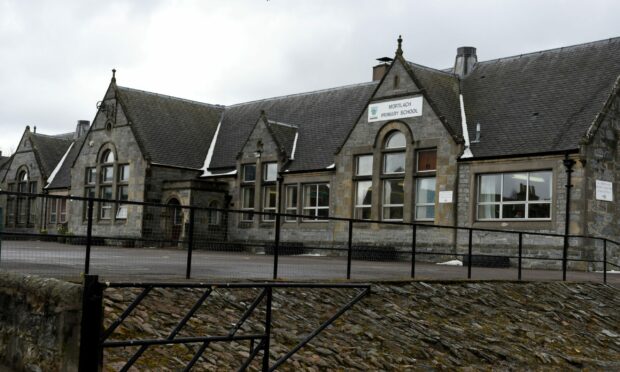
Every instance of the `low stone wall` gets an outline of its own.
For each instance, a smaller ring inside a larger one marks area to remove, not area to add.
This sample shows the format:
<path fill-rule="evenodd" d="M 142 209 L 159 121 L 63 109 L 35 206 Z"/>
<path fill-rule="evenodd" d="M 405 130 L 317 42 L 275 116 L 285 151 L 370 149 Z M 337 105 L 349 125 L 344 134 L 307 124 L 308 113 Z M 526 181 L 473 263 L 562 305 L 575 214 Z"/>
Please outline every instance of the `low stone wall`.
<path fill-rule="evenodd" d="M 0 365 L 5 365 L 19 371 L 77 371 L 79 352 L 82 293 L 82 286 L 57 280 L 4 272 L 0 272 Z"/>

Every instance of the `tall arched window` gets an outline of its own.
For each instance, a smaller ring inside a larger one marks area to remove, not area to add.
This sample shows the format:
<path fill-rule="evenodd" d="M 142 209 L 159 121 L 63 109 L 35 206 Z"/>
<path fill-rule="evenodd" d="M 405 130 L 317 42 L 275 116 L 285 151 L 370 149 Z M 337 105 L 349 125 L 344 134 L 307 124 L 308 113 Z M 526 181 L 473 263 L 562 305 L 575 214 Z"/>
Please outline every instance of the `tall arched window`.
<path fill-rule="evenodd" d="M 217 209 L 221 209 L 221 205 L 220 204 L 217 200 L 214 200 L 209 203 L 208 208 L 212 208 L 208 210 L 208 224 L 211 225 L 219 225 L 221 220 L 221 214 L 219 210 Z"/>
<path fill-rule="evenodd" d="M 406 156 L 406 136 L 401 132 L 396 130 L 388 134 L 384 142 L 382 153 L 383 162 L 382 171 L 383 186 L 382 207 L 382 219 L 387 220 L 394 220 L 398 221 L 403 220 L 404 212 L 404 184 Z"/>
<path fill-rule="evenodd" d="M 102 199 L 117 200 L 117 203 L 109 202 L 101 202 L 98 211 L 98 216 L 99 220 L 125 220 L 127 217 L 127 206 L 118 202 L 128 200 L 129 164 L 119 164 L 113 148 L 107 148 L 100 152 L 96 167 L 91 167 L 86 169 L 85 185 L 85 197 L 98 197 Z M 105 146 L 110 147 L 110 145 Z"/>

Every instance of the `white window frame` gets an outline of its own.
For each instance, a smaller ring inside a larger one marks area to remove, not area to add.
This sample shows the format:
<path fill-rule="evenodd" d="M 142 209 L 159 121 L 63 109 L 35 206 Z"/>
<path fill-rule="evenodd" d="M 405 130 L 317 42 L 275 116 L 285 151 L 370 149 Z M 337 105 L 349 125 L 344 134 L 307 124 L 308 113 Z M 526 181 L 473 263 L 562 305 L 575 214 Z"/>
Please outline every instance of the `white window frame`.
<path fill-rule="evenodd" d="M 263 191 L 263 208 L 262 212 L 267 213 L 272 213 L 270 214 L 263 214 L 261 219 L 265 222 L 271 222 L 275 221 L 275 214 L 277 207 L 277 198 L 278 198 L 277 191 L 277 185 L 267 185 L 262 187 Z M 269 199 L 267 195 L 269 190 L 273 189 L 275 193 L 276 198 L 273 206 L 269 206 L 268 203 Z"/>
<path fill-rule="evenodd" d="M 370 204 L 358 204 L 359 187 L 361 183 L 368 183 L 371 194 L 372 192 L 372 180 L 360 180 L 355 182 L 356 186 L 355 187 L 355 211 L 354 215 L 355 219 L 366 220 L 372 220 L 372 195 L 371 198 Z M 369 209 L 371 214 L 370 218 L 363 218 L 361 212 L 365 209 Z"/>
<path fill-rule="evenodd" d="M 246 190 L 250 190 L 251 193 L 255 194 L 255 188 L 253 185 L 251 186 L 240 187 L 241 197 L 241 210 L 243 211 L 241 215 L 241 222 L 253 222 L 254 218 L 254 210 L 256 202 L 255 195 L 253 201 L 252 206 L 246 206 Z"/>
<path fill-rule="evenodd" d="M 292 214 L 296 215 L 300 213 L 298 212 L 299 202 L 299 186 L 296 184 L 289 184 L 285 186 L 286 203 L 285 210 L 285 214 Z M 294 204 L 294 206 L 290 206 L 288 203 L 289 199 L 289 194 L 293 188 L 295 190 L 296 194 L 294 199 L 290 199 Z M 285 216 L 285 221 L 292 222 L 297 221 L 298 217 L 289 216 Z"/>
<path fill-rule="evenodd" d="M 392 181 L 403 181 L 404 184 L 404 178 L 390 178 L 383 180 L 382 195 L 382 208 L 381 213 L 383 221 L 404 221 L 404 215 L 405 217 L 404 208 L 404 197 L 405 189 L 403 184 L 403 204 L 389 204 L 385 203 L 386 183 Z M 385 208 L 394 208 L 399 206 L 403 212 L 403 218 L 396 219 L 390 218 L 385 218 Z"/>
<path fill-rule="evenodd" d="M 328 210 L 328 216 L 329 218 L 329 213 L 331 198 L 331 188 L 328 182 L 321 183 L 303 184 L 302 189 L 302 211 L 304 216 L 313 216 L 316 218 L 303 217 L 301 221 L 308 222 L 323 222 L 329 219 L 321 219 L 324 217 L 318 217 L 319 210 Z M 305 190 L 307 187 L 311 187 L 315 188 L 316 196 L 316 205 L 312 206 L 306 206 L 306 199 L 305 201 L 306 194 Z M 327 206 L 319 206 L 319 188 L 324 185 L 328 187 L 329 194 Z"/>
<path fill-rule="evenodd" d="M 490 173 L 478 174 L 476 178 L 477 182 L 476 207 L 476 221 L 548 221 L 552 220 L 553 208 L 553 186 L 554 184 L 553 171 L 548 169 L 542 169 L 544 170 L 515 171 L 499 173 Z M 523 173 L 527 174 L 526 191 L 526 197 L 524 201 L 513 201 L 503 202 L 504 175 Z M 549 200 L 537 201 L 529 201 L 529 185 L 531 173 L 541 173 L 543 172 L 549 173 L 550 177 L 550 191 Z M 486 202 L 480 202 L 481 180 L 483 176 L 500 175 L 500 201 Z M 550 212 L 548 218 L 529 218 L 529 204 L 542 204 L 549 205 Z M 503 205 L 524 205 L 525 214 L 523 218 L 503 218 Z M 499 218 L 479 218 L 479 212 L 480 206 L 485 206 L 488 205 L 499 205 Z"/>
<path fill-rule="evenodd" d="M 416 185 L 415 192 L 416 190 L 414 208 L 415 221 L 433 221 L 435 220 L 436 206 L 435 201 L 422 203 L 417 203 L 417 198 L 419 191 L 419 182 L 430 179 L 435 179 L 435 189 L 437 186 L 436 182 L 436 177 L 417 177 L 416 180 Z M 434 213 L 433 214 L 433 218 L 418 218 L 418 207 L 435 207 Z"/>

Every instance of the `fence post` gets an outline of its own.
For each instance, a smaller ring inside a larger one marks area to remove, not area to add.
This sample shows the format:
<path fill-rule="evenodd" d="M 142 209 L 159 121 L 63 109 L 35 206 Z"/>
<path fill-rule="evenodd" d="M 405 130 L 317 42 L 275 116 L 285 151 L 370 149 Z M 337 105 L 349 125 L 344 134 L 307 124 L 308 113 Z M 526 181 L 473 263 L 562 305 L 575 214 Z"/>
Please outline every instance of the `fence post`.
<path fill-rule="evenodd" d="M 270 346 L 271 326 L 272 296 L 272 292 L 273 288 L 270 286 L 266 287 L 267 294 L 266 303 L 265 328 L 264 351 L 263 359 L 262 364 L 262 371 L 269 371 Z"/>
<path fill-rule="evenodd" d="M 275 232 L 274 255 L 274 259 L 273 280 L 277 279 L 278 271 L 279 245 L 280 247 L 280 236 L 281 224 L 280 222 L 281 214 L 279 211 L 276 215 L 275 224 Z"/>
<path fill-rule="evenodd" d="M 352 245 L 353 225 L 353 221 L 349 219 L 348 230 L 348 246 L 347 267 L 347 279 L 351 279 L 351 273 L 352 253 Z"/>
<path fill-rule="evenodd" d="M 103 287 L 98 281 L 98 276 L 94 275 L 85 275 L 84 280 L 82 310 L 79 362 L 79 371 L 102 371 L 103 351 L 100 342 L 103 324 Z"/>
<path fill-rule="evenodd" d="M 568 245 L 568 235 L 565 234 L 564 237 L 563 251 L 562 262 L 562 280 L 566 282 L 567 272 L 567 265 Z"/>
<path fill-rule="evenodd" d="M 93 218 L 94 202 L 92 198 L 89 198 L 87 204 L 87 229 L 86 246 L 85 269 L 85 275 L 89 275 L 90 260 L 92 240 L 92 232 Z"/>
<path fill-rule="evenodd" d="M 414 223 L 412 226 L 413 227 L 412 234 L 412 252 L 411 273 L 411 278 L 415 278 L 415 274 L 416 256 L 417 236 L 417 224 Z"/>
<path fill-rule="evenodd" d="M 603 271 L 604 275 L 603 276 L 604 282 L 606 285 L 607 281 L 607 238 L 603 239 Z M 1 216 L 1 212 L 0 214 Z"/>
<path fill-rule="evenodd" d="M 4 218 L 3 214 L 4 210 L 0 205 L 0 264 L 2 260 L 2 242 L 3 234 L 4 222 Z"/>
<path fill-rule="evenodd" d="M 522 235 L 524 235 L 520 232 L 519 231 L 518 238 L 518 280 L 521 281 L 522 279 Z"/>
<path fill-rule="evenodd" d="M 468 271 L 467 278 L 471 280 L 472 260 L 472 239 L 473 231 L 470 227 L 469 229 L 468 246 Z"/>
<path fill-rule="evenodd" d="M 192 207 L 188 207 L 190 208 L 189 219 L 188 243 L 187 267 L 186 268 L 186 279 L 190 279 L 191 275 L 192 255 L 193 251 L 194 239 L 194 233 L 195 213 L 195 209 Z"/>

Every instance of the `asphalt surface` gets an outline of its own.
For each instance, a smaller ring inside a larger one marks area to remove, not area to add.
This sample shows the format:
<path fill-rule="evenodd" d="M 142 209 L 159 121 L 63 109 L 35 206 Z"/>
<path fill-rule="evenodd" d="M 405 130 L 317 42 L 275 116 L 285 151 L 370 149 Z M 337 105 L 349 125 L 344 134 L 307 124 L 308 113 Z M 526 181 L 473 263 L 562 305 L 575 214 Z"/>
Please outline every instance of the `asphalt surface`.
<path fill-rule="evenodd" d="M 114 281 L 138 281 L 185 280 L 187 265 L 187 251 L 179 249 L 126 248 L 97 246 L 91 250 L 90 274 L 99 275 L 101 280 Z M 0 269 L 43 276 L 78 280 L 85 269 L 85 247 L 51 242 L 31 241 L 5 241 L 0 246 Z M 191 278 L 197 280 L 219 280 L 272 279 L 274 259 L 272 255 L 226 252 L 194 251 L 192 257 Z M 278 278 L 292 280 L 346 279 L 347 267 L 346 257 L 297 255 L 279 257 Z M 387 280 L 410 279 L 412 262 L 352 260 L 351 278 L 361 280 Z M 447 266 L 416 262 L 415 279 L 456 280 L 467 278 L 467 267 Z M 472 280 L 518 280 L 517 268 L 490 268 L 472 267 Z M 522 280 L 562 280 L 562 273 L 558 270 L 529 270 L 522 271 Z M 571 281 L 603 281 L 603 274 L 599 272 L 569 271 L 566 278 Z M 608 273 L 607 278 L 609 284 L 620 285 L 620 274 Z"/>

